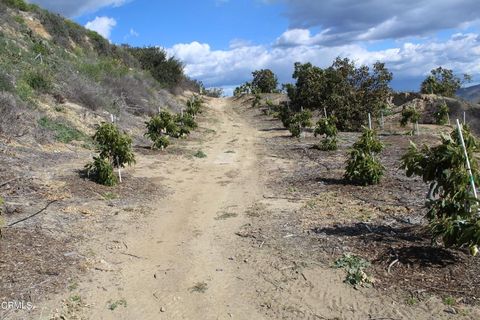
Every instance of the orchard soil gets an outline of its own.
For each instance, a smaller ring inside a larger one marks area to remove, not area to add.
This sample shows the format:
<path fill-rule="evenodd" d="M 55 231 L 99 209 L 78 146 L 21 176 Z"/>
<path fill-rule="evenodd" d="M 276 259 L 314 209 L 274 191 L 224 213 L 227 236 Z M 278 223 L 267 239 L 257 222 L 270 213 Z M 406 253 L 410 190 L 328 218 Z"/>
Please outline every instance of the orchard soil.
<path fill-rule="evenodd" d="M 137 165 L 123 171 L 124 183 L 112 188 L 102 187 L 82 177 L 79 171 L 91 157 L 91 151 L 75 145 L 22 146 L 2 140 L 0 158 L 2 173 L 0 190 L 7 203 L 5 217 L 7 226 L 46 208 L 38 215 L 4 230 L 0 245 L 0 299 L 32 301 L 35 310 L 0 310 L 0 319 L 357 319 L 480 319 L 479 258 L 472 258 L 463 250 L 447 249 L 432 243 L 426 225 L 424 203 L 427 186 L 419 179 L 407 178 L 398 165 L 410 142 L 435 144 L 446 127 L 422 126 L 420 136 L 406 136 L 390 121 L 380 135 L 386 147 L 380 159 L 388 170 L 380 185 L 367 187 L 349 185 L 343 179 L 344 162 L 349 149 L 359 134 L 341 132 L 338 151 L 324 152 L 312 148 L 319 140 L 308 131 L 301 140 L 291 138 L 280 122 L 259 108 L 252 108 L 250 98 L 208 99 L 206 109 L 199 119 L 200 129 L 186 139 L 179 140 L 166 150 L 153 152 L 146 141 L 136 140 Z M 331 268 L 334 261 L 346 253 L 353 253 L 370 261 L 372 266 L 366 270 L 373 280 L 371 285 L 353 287 L 345 283 L 345 270 Z M 208 157 L 200 159 L 193 156 L 200 150 Z"/>

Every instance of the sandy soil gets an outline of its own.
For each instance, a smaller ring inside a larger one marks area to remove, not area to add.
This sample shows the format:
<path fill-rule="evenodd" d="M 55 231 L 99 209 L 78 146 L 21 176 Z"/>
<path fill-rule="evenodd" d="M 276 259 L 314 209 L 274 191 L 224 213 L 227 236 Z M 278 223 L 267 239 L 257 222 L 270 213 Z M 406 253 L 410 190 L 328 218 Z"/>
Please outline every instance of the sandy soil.
<path fill-rule="evenodd" d="M 64 290 L 37 305 L 31 314 L 9 314 L 4 318 L 69 319 L 445 319 L 450 318 L 475 319 L 478 315 L 473 308 L 464 313 L 448 309 L 440 298 L 434 296 L 414 305 L 408 305 L 396 295 L 373 288 L 361 288 L 357 290 L 343 283 L 344 271 L 332 269 L 329 259 L 324 260 L 304 248 L 322 244 L 305 236 L 291 215 L 308 205 L 309 197 L 278 195 L 274 181 L 295 168 L 296 160 L 276 155 L 266 146 L 270 138 L 287 139 L 287 132 L 279 130 L 265 130 L 251 122 L 253 113 L 230 99 L 211 99 L 205 119 L 210 130 L 206 138 L 185 142 L 192 155 L 197 150 L 202 150 L 208 157 L 198 158 L 172 152 L 163 154 L 146 152 L 138 155 L 137 165 L 125 172 L 131 181 L 147 180 L 153 195 L 155 189 L 168 190 L 166 197 L 146 198 L 128 210 L 135 211 L 138 206 L 149 212 L 117 221 L 104 230 L 97 228 L 94 235 L 82 240 L 79 252 L 91 252 L 85 272 Z M 119 203 L 111 203 L 113 212 Z"/>

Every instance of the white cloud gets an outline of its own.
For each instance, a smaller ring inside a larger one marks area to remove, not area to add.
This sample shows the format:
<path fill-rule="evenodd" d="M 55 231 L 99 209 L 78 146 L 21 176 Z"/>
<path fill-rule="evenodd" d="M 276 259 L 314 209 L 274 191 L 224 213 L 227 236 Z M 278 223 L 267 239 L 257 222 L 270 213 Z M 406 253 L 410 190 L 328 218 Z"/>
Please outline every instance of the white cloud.
<path fill-rule="evenodd" d="M 29 2 L 37 4 L 44 8 L 61 14 L 68 17 L 76 17 L 86 13 L 91 13 L 96 11 L 101 8 L 109 6 L 117 7 L 122 5 L 132 0 L 29 0 Z"/>
<path fill-rule="evenodd" d="M 262 68 L 270 68 L 278 75 L 281 82 L 290 82 L 294 62 L 311 62 L 316 65 L 323 67 L 329 66 L 337 56 L 348 57 L 360 64 L 372 64 L 379 60 L 385 62 L 397 80 L 416 79 L 422 78 L 432 69 L 440 65 L 453 69 L 456 73 L 468 73 L 476 76 L 480 76 L 480 36 L 472 33 L 459 33 L 442 42 L 433 40 L 420 44 L 405 42 L 397 47 L 383 50 L 368 50 L 360 44 L 349 44 L 326 47 L 317 44 L 316 35 L 312 35 L 307 31 L 298 29 L 292 32 L 287 32 L 280 36 L 273 46 L 260 45 L 234 46 L 227 50 L 213 50 L 208 44 L 196 42 L 184 44 L 178 44 L 167 50 L 170 55 L 174 55 L 185 63 L 185 70 L 188 75 L 203 81 L 208 86 L 222 86 L 226 88 L 237 85 L 251 79 L 251 71 Z M 416 88 L 419 84 L 415 82 L 411 87 Z"/>
<path fill-rule="evenodd" d="M 111 33 L 112 29 L 116 26 L 117 22 L 114 18 L 104 16 L 100 17 L 97 16 L 94 20 L 87 22 L 85 26 L 88 29 L 95 31 L 104 37 L 108 39 L 110 38 Z"/>
<path fill-rule="evenodd" d="M 262 0 L 267 3 L 276 3 L 280 2 L 286 5 L 286 15 L 290 22 L 290 26 L 292 30 L 319 28 L 325 32 L 321 40 L 324 45 L 338 45 L 360 40 L 398 39 L 413 36 L 420 36 L 434 33 L 439 30 L 461 28 L 479 24 L 480 6 L 477 0 L 459 0 L 455 1 L 447 0 L 366 0 L 362 1 L 350 0 Z"/>

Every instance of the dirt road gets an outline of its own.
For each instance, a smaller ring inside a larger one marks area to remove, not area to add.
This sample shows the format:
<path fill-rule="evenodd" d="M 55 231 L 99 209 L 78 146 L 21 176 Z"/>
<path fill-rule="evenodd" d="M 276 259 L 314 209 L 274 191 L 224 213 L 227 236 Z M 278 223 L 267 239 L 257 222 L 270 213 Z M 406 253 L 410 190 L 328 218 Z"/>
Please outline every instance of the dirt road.
<path fill-rule="evenodd" d="M 156 203 L 156 210 L 139 225 L 121 231 L 116 237 L 121 238 L 127 249 L 123 255 L 102 253 L 105 266 L 103 271 L 96 272 L 91 282 L 79 284 L 79 297 L 89 306 L 81 311 L 88 319 L 220 319 L 237 318 L 261 319 L 252 306 L 250 299 L 254 297 L 254 288 L 244 281 L 237 267 L 242 261 L 237 261 L 231 250 L 236 237 L 235 233 L 244 222 L 243 212 L 261 193 L 262 184 L 257 164 L 256 131 L 234 116 L 233 110 L 225 105 L 226 100 L 216 100 L 210 104 L 215 133 L 210 140 L 199 146 L 206 154 L 207 158 L 192 158 L 178 157 L 167 166 L 159 166 L 156 162 L 161 155 L 142 156 L 131 173 L 135 176 L 153 178 L 160 184 L 169 188 L 174 193 Z"/>

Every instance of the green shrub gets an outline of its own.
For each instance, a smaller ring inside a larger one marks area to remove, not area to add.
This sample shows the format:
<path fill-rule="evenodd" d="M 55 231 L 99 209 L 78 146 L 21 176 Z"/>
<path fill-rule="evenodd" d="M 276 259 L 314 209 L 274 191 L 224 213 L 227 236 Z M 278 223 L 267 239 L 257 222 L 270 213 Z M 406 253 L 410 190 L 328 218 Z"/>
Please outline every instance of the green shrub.
<path fill-rule="evenodd" d="M 423 181 L 430 184 L 427 205 L 428 211 L 426 216 L 428 220 L 433 239 L 441 238 L 447 247 L 453 247 L 469 246 L 473 255 L 478 251 L 477 247 L 480 243 L 480 219 L 478 215 L 479 202 L 472 196 L 471 179 L 466 166 L 466 160 L 458 131 L 454 130 L 451 134 L 442 136 L 442 141 L 440 145 L 433 147 L 424 146 L 420 151 L 412 142 L 408 151 L 402 158 L 401 168 L 405 169 L 408 177 L 415 175 L 422 177 Z M 480 182 L 480 172 L 477 160 L 475 156 L 479 150 L 479 145 L 468 127 L 464 125 L 463 132 L 464 140 L 471 166 L 474 181 L 477 187 Z"/>
<path fill-rule="evenodd" d="M 176 121 L 177 118 L 167 111 L 161 111 L 160 113 L 152 117 L 149 121 L 145 123 L 147 131 L 144 135 L 150 139 L 153 143 L 152 148 L 164 148 L 169 145 L 168 138 L 164 136 L 178 137 L 180 134 L 180 129 Z"/>
<path fill-rule="evenodd" d="M 379 139 L 375 131 L 367 128 L 364 128 L 363 134 L 357 142 L 353 146 L 353 148 L 350 152 L 350 156 L 347 162 L 345 175 L 345 179 L 355 184 L 366 185 L 378 184 L 385 170 L 385 169 L 376 156 L 379 153 L 383 150 L 383 145 Z"/>
<path fill-rule="evenodd" d="M 300 137 L 302 132 L 305 128 L 313 126 L 312 125 L 311 121 L 312 117 L 312 113 L 308 110 L 306 110 L 293 114 L 291 117 L 288 121 L 288 129 L 294 138 L 295 137 L 299 138 Z"/>
<path fill-rule="evenodd" d="M 344 268 L 347 274 L 345 282 L 353 286 L 363 285 L 361 284 L 367 283 L 367 284 L 372 282 L 371 278 L 365 273 L 365 269 L 369 268 L 371 265 L 368 261 L 360 257 L 359 257 L 349 253 L 345 254 L 334 262 L 334 268 Z"/>
<path fill-rule="evenodd" d="M 36 54 L 40 54 L 44 56 L 48 55 L 50 52 L 49 48 L 47 46 L 44 42 L 40 41 L 36 42 L 35 42 L 32 47 L 32 51 Z"/>
<path fill-rule="evenodd" d="M 118 182 L 118 178 L 114 173 L 112 164 L 106 159 L 99 157 L 94 157 L 94 162 L 88 163 L 85 167 L 87 176 L 94 181 L 100 184 L 108 186 L 115 186 Z"/>
<path fill-rule="evenodd" d="M 194 157 L 199 158 L 206 158 L 207 156 L 202 150 L 198 150 L 194 155 Z"/>
<path fill-rule="evenodd" d="M 195 94 L 192 98 L 187 101 L 186 105 L 187 107 L 185 112 L 195 117 L 198 114 L 202 112 L 202 107 L 204 102 L 202 98 L 200 96 L 196 95 Z"/>
<path fill-rule="evenodd" d="M 39 92 L 46 93 L 48 93 L 53 87 L 53 81 L 50 75 L 46 70 L 42 69 L 38 69 L 29 72 L 24 75 L 24 81 L 33 89 Z"/>
<path fill-rule="evenodd" d="M 164 49 L 156 47 L 133 48 L 126 46 L 127 50 L 140 62 L 142 69 L 147 71 L 162 85 L 169 88 L 172 88 L 180 84 L 180 83 L 185 77 L 183 73 L 183 66 L 182 62 L 173 57 L 169 58 L 167 53 Z"/>
<path fill-rule="evenodd" d="M 260 93 L 255 93 L 254 96 L 254 98 L 252 102 L 252 107 L 254 107 L 255 108 L 260 106 L 261 105 L 262 97 Z"/>
<path fill-rule="evenodd" d="M 30 87 L 28 83 L 23 80 L 21 80 L 17 83 L 16 88 L 16 93 L 20 98 L 22 100 L 26 102 L 28 102 L 30 101 L 32 97 L 34 92 L 32 88 Z"/>
<path fill-rule="evenodd" d="M 420 114 L 416 109 L 414 106 L 403 107 L 402 114 L 401 112 L 402 117 L 400 121 L 400 126 L 405 127 L 409 122 L 413 124 L 417 123 L 420 119 Z"/>
<path fill-rule="evenodd" d="M 183 115 L 177 114 L 175 121 L 177 124 L 179 128 L 179 134 L 180 136 L 187 135 L 191 133 L 191 131 L 195 130 L 198 126 L 197 122 L 196 122 L 194 117 L 191 114 L 187 113 L 183 113 Z"/>
<path fill-rule="evenodd" d="M 121 167 L 122 169 L 126 165 L 133 165 L 135 162 L 135 157 L 132 150 L 132 139 L 128 134 L 120 132 L 117 126 L 111 123 L 102 123 L 97 129 L 96 133 L 94 134 L 93 139 L 96 145 L 100 158 L 108 160 L 111 165 L 117 168 Z"/>
<path fill-rule="evenodd" d="M 209 88 L 203 90 L 203 94 L 208 97 L 219 98 L 221 98 L 224 94 L 224 90 L 221 88 Z"/>
<path fill-rule="evenodd" d="M 4 3 L 13 8 L 23 11 L 30 11 L 30 7 L 28 3 L 23 0 L 3 0 Z"/>
<path fill-rule="evenodd" d="M 252 91 L 252 87 L 251 83 L 247 82 L 246 83 L 241 85 L 241 86 L 235 88 L 233 93 L 235 97 L 239 97 L 246 94 L 250 94 Z"/>
<path fill-rule="evenodd" d="M 329 117 L 320 119 L 317 123 L 314 133 L 315 137 L 319 135 L 323 135 L 325 136 L 321 144 L 317 146 L 320 150 L 328 151 L 332 151 L 337 149 L 337 139 L 338 131 L 336 125 L 337 120 L 335 116 L 331 116 Z"/>
<path fill-rule="evenodd" d="M 90 140 L 88 136 L 84 133 L 62 122 L 57 121 L 51 119 L 47 117 L 43 117 L 38 120 L 38 124 L 43 128 L 47 129 L 55 133 L 55 139 L 60 142 L 65 143 L 69 143 L 73 141 L 82 141 L 89 142 Z"/>
<path fill-rule="evenodd" d="M 434 113 L 435 121 L 436 119 L 436 124 L 440 125 L 444 125 L 448 123 L 449 113 L 450 110 L 449 109 L 446 103 L 445 102 L 439 106 L 437 111 Z"/>

